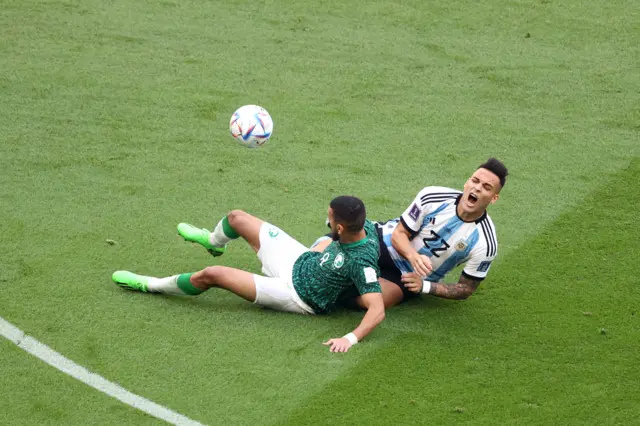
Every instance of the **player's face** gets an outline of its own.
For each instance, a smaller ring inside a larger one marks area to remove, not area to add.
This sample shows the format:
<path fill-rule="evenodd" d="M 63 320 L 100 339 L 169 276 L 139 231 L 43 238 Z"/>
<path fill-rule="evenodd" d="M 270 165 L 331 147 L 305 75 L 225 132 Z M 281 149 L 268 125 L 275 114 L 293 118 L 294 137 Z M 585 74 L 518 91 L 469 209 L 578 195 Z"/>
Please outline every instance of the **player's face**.
<path fill-rule="evenodd" d="M 463 194 L 459 204 L 462 211 L 468 214 L 482 214 L 488 205 L 497 201 L 499 197 L 499 192 L 501 188 L 499 177 L 487 169 L 481 168 L 474 172 L 465 184 Z"/>

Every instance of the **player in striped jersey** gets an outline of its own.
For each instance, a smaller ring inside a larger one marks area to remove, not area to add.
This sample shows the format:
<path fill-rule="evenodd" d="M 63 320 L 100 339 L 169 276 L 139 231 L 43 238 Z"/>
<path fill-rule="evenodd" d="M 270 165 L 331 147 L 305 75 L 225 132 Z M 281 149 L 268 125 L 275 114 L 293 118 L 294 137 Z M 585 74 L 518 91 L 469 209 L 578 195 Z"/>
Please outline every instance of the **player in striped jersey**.
<path fill-rule="evenodd" d="M 430 186 L 421 190 L 410 205 L 400 217 L 377 225 L 381 251 L 378 263 L 380 268 L 380 281 L 385 307 L 393 306 L 413 296 L 423 293 L 450 299 L 465 299 L 471 295 L 487 275 L 489 269 L 498 252 L 498 246 L 494 224 L 486 211 L 487 207 L 497 201 L 501 190 L 505 183 L 508 172 L 503 163 L 492 157 L 478 168 L 466 182 L 462 191 L 444 187 Z M 440 282 L 452 269 L 464 263 L 465 267 L 457 283 L 446 283 Z M 321 239 L 315 243 L 320 249 L 329 242 Z M 361 307 L 362 301 L 355 299 Z"/>
<path fill-rule="evenodd" d="M 381 271 L 381 283 L 386 306 L 398 304 L 412 295 L 423 293 L 449 299 L 465 299 L 473 293 L 486 276 L 498 252 L 498 245 L 494 225 L 486 210 L 489 205 L 496 202 L 505 183 L 508 172 L 503 163 L 493 157 L 478 168 L 466 182 L 462 191 L 449 188 L 434 186 L 423 188 L 401 217 L 378 225 L 381 250 L 379 264 Z M 465 267 L 457 283 L 446 283 L 440 282 L 453 268 L 464 263 Z"/>

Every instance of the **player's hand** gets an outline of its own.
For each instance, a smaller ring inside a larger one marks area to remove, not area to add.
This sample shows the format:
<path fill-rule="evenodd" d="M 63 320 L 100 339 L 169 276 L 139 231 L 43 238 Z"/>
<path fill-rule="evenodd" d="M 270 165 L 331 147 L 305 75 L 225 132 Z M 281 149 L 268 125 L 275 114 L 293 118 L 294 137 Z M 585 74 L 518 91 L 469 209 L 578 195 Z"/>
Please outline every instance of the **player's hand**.
<path fill-rule="evenodd" d="M 414 272 L 402 274 L 401 279 L 406 289 L 414 293 L 421 293 L 423 285 L 422 277 L 418 275 L 418 274 Z"/>
<path fill-rule="evenodd" d="M 430 259 L 426 256 L 418 253 L 415 253 L 409 260 L 411 264 L 413 271 L 417 273 L 420 277 L 425 277 L 432 271 L 432 267 Z"/>
<path fill-rule="evenodd" d="M 326 346 L 330 346 L 330 352 L 347 352 L 352 345 L 350 341 L 345 338 L 335 338 L 327 341 L 322 344 Z"/>

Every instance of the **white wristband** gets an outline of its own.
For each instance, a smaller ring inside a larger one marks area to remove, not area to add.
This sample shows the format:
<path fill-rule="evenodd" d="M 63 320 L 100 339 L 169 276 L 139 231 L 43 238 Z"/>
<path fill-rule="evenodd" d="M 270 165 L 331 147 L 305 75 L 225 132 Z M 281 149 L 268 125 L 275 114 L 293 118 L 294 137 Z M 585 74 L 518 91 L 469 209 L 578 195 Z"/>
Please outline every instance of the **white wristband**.
<path fill-rule="evenodd" d="M 423 280 L 423 285 L 422 290 L 421 292 L 425 294 L 429 294 L 431 289 L 431 282 L 426 280 Z"/>
<path fill-rule="evenodd" d="M 353 332 L 351 332 L 346 335 L 342 337 L 346 339 L 352 344 L 350 345 L 354 345 L 358 343 L 358 340 L 356 336 Z"/>

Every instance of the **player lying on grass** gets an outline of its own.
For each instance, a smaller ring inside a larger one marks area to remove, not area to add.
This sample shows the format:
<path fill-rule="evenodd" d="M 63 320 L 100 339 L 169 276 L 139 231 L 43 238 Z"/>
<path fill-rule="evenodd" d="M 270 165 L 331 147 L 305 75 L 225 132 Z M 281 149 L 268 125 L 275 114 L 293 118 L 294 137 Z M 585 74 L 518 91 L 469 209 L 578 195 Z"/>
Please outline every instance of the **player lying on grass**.
<path fill-rule="evenodd" d="M 332 241 L 321 250 L 310 250 L 277 227 L 240 210 L 234 210 L 219 222 L 213 232 L 182 223 L 178 225 L 178 233 L 189 241 L 201 244 L 214 256 L 223 255 L 227 243 L 242 236 L 255 251 L 262 264 L 264 276 L 225 266 L 211 266 L 195 273 L 186 273 L 164 278 L 157 278 L 135 274 L 127 271 L 116 271 L 111 278 L 123 288 L 145 292 L 179 295 L 197 295 L 211 288 L 223 288 L 253 303 L 277 310 L 305 314 L 320 314 L 329 313 L 343 297 L 358 295 L 361 304 L 367 311 L 357 328 L 343 337 L 331 339 L 324 343 L 333 352 L 346 352 L 352 346 L 369 334 L 385 317 L 385 310 L 378 279 L 379 244 L 374 224 L 366 220 L 365 206 L 359 198 L 348 196 L 340 196 L 331 201 L 328 212 Z"/>
<path fill-rule="evenodd" d="M 381 250 L 379 261 L 381 286 L 386 308 L 423 293 L 449 299 L 465 299 L 473 294 L 487 274 L 492 262 L 496 258 L 498 245 L 494 225 L 486 210 L 489 205 L 497 202 L 501 190 L 505 184 L 508 171 L 501 161 L 492 158 L 479 166 L 464 185 L 463 191 L 442 187 L 426 187 L 419 192 L 413 201 L 399 218 L 376 224 Z M 457 283 L 444 283 L 439 281 L 454 268 L 464 263 L 465 267 Z M 329 240 L 316 243 L 315 248 L 321 249 Z"/>

